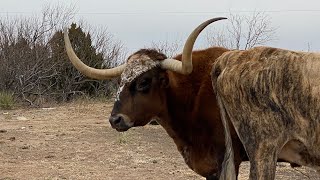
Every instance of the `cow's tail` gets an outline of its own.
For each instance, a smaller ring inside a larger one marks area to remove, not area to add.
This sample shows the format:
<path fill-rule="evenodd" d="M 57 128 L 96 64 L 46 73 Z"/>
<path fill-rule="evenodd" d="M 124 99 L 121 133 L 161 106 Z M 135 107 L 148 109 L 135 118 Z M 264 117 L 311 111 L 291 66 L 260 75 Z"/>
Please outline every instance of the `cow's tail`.
<path fill-rule="evenodd" d="M 226 110 L 220 97 L 217 97 L 218 102 L 219 104 L 221 116 L 221 119 L 224 127 L 225 141 L 225 145 L 226 147 L 224 159 L 222 166 L 222 168 L 219 180 L 236 180 L 237 176 L 235 170 L 234 159 L 234 155 L 231 136 L 228 122 L 228 118 Z"/>

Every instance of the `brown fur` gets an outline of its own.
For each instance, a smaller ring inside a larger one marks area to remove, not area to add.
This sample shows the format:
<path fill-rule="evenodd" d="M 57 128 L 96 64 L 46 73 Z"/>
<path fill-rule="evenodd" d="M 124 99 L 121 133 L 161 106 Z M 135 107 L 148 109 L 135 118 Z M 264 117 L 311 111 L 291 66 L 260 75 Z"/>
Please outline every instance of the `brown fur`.
<path fill-rule="evenodd" d="M 250 50 L 242 51 L 230 51 L 218 58 L 213 67 L 212 74 L 213 86 L 217 95 L 221 112 L 223 116 L 222 120 L 227 122 L 231 121 L 241 140 L 249 157 L 250 163 L 250 179 L 274 179 L 277 159 L 282 158 L 290 162 L 319 169 L 320 165 L 320 88 L 320 54 L 312 53 L 297 52 L 267 47 L 258 47 Z M 235 175 L 226 172 L 221 179 L 226 178 L 235 179 Z M 226 163 L 226 167 L 231 168 L 233 162 L 231 157 L 230 164 Z"/>
<path fill-rule="evenodd" d="M 120 101 L 116 102 L 111 115 L 123 114 L 127 116 L 124 121 L 132 123 L 135 126 L 142 126 L 148 123 L 151 119 L 156 118 L 159 124 L 162 125 L 169 135 L 174 141 L 178 149 L 184 158 L 189 167 L 199 174 L 205 177 L 215 179 L 219 176 L 225 150 L 223 128 L 220 118 L 219 111 L 213 91 L 211 81 L 210 73 L 213 61 L 228 50 L 223 48 L 214 47 L 204 50 L 193 52 L 193 72 L 189 75 L 183 75 L 170 71 L 165 71 L 158 67 L 144 73 L 129 84 L 125 86 L 120 96 Z M 246 155 L 235 131 L 232 131 L 233 143 L 235 151 L 235 163 L 238 168 L 242 160 L 246 159 Z M 147 93 L 140 93 L 134 90 L 135 87 L 139 87 L 141 83 L 147 79 L 152 79 L 152 84 Z M 144 50 L 137 53 L 147 54 L 152 58 L 160 56 L 148 51 Z M 181 54 L 174 59 L 181 60 Z"/>
<path fill-rule="evenodd" d="M 183 148 L 188 148 L 189 153 L 189 160 L 187 163 L 191 169 L 204 176 L 207 176 L 211 174 L 219 174 L 223 157 L 224 148 L 224 138 L 222 126 L 220 118 L 219 111 L 213 91 L 211 83 L 210 73 L 212 64 L 217 57 L 226 50 L 222 48 L 212 48 L 202 51 L 195 51 L 193 54 L 193 60 L 194 71 L 188 76 L 186 76 L 171 72 L 168 72 L 170 81 L 170 88 L 168 92 L 169 98 L 171 101 L 167 108 L 174 108 L 172 123 L 167 126 L 163 125 L 165 129 L 176 128 L 174 135 L 180 137 L 179 140 L 174 140 L 180 152 L 183 152 Z M 236 157 L 235 162 L 237 167 L 239 166 L 242 160 L 247 155 L 242 151 L 241 153 L 242 146 L 233 130 L 233 134 L 234 147 L 236 151 Z M 175 58 L 181 60 L 181 54 Z M 172 135 L 168 132 L 171 137 Z"/>

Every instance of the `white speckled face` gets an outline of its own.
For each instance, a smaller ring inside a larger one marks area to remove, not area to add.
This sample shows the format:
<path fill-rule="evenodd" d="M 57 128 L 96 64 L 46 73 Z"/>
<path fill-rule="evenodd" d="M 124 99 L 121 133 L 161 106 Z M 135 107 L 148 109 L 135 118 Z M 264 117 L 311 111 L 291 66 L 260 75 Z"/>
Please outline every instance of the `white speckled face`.
<path fill-rule="evenodd" d="M 128 61 L 125 69 L 121 75 L 121 80 L 119 89 L 118 89 L 115 101 L 119 101 L 120 99 L 120 95 L 125 85 L 131 82 L 143 73 L 148 71 L 155 67 L 160 66 L 160 61 L 149 59 L 151 58 L 145 55 L 132 55 Z"/>

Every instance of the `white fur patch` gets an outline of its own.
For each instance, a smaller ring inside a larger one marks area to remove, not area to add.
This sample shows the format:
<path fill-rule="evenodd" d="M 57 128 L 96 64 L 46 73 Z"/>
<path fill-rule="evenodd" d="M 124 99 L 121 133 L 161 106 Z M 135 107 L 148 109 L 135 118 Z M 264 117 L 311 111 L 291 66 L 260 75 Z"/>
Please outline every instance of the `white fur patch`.
<path fill-rule="evenodd" d="M 119 101 L 120 100 L 119 97 L 125 85 L 131 82 L 143 73 L 148 71 L 155 67 L 160 66 L 160 61 L 153 60 L 148 57 L 149 56 L 141 55 L 133 55 L 128 61 L 125 69 L 121 75 L 121 80 L 119 89 L 118 89 L 115 101 Z"/>

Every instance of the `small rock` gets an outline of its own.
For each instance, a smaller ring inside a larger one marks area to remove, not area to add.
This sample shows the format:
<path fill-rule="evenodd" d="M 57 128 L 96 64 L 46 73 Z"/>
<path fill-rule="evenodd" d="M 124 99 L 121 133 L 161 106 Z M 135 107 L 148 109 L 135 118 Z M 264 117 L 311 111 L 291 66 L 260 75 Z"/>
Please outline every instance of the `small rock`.
<path fill-rule="evenodd" d="M 56 137 L 63 136 L 67 135 L 64 133 L 60 133 L 62 134 L 56 134 Z"/>
<path fill-rule="evenodd" d="M 49 108 L 41 108 L 44 110 L 53 110 L 57 108 L 51 108 L 53 107 Z"/>
<path fill-rule="evenodd" d="M 154 164 L 159 162 L 157 160 L 153 160 L 152 163 L 154 163 Z"/>
<path fill-rule="evenodd" d="M 52 155 L 49 155 L 45 156 L 45 158 L 54 158 L 56 156 Z"/>
<path fill-rule="evenodd" d="M 8 131 L 3 129 L 2 129 L 1 128 L 0 133 L 6 133 Z"/>
<path fill-rule="evenodd" d="M 9 140 L 11 141 L 15 141 L 17 139 L 14 137 L 10 137 Z"/>
<path fill-rule="evenodd" d="M 67 178 L 63 176 L 59 176 L 60 179 L 67 179 Z"/>
<path fill-rule="evenodd" d="M 18 120 L 24 121 L 29 119 L 25 118 L 27 117 L 22 116 L 18 116 L 17 119 Z"/>
<path fill-rule="evenodd" d="M 22 149 L 27 149 L 31 148 L 27 145 L 25 145 L 20 148 Z"/>

